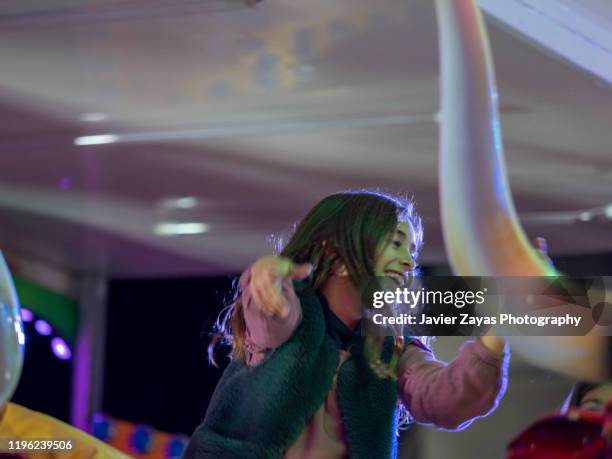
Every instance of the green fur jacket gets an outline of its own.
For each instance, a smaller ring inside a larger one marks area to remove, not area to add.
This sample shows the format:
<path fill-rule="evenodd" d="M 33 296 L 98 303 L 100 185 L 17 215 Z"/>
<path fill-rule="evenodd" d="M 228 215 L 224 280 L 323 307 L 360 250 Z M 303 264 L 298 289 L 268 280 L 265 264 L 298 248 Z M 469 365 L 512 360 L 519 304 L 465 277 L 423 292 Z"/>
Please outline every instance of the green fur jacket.
<path fill-rule="evenodd" d="M 197 428 L 184 454 L 184 459 L 225 458 L 258 459 L 279 458 L 297 439 L 319 407 L 323 404 L 332 386 L 334 376 L 338 370 L 337 388 L 339 405 L 345 429 L 350 457 L 354 459 L 392 458 L 396 456 L 397 389 L 395 380 L 378 378 L 366 365 L 362 348 L 363 338 L 351 350 L 351 357 L 338 368 L 339 360 L 337 345 L 327 332 L 323 306 L 315 292 L 297 282 L 296 287 L 302 307 L 302 321 L 288 341 L 268 354 L 262 362 L 253 367 L 236 360 L 232 361 L 223 374 L 213 395 L 203 423 Z M 388 362 L 392 357 L 394 346 L 393 338 L 386 337 L 381 360 Z"/>

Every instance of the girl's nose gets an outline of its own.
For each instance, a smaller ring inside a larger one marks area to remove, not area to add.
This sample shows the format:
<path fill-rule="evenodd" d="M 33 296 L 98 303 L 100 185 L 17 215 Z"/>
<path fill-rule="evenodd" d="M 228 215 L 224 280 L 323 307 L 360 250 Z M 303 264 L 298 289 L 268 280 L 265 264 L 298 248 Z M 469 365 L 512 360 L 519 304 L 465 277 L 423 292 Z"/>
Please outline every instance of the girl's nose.
<path fill-rule="evenodd" d="M 403 258 L 400 262 L 401 265 L 403 269 L 407 272 L 412 272 L 415 268 L 416 263 L 412 256 L 408 255 L 408 256 Z"/>

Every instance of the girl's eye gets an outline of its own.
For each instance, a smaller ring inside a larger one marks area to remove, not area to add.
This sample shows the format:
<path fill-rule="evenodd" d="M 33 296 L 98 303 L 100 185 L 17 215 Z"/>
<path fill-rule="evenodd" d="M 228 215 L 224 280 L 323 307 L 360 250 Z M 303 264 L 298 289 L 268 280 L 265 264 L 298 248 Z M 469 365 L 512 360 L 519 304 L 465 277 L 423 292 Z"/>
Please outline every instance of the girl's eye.
<path fill-rule="evenodd" d="M 586 401 L 585 401 L 580 404 L 580 408 L 584 409 L 588 411 L 599 411 L 603 409 L 603 404 L 601 401 L 597 400 L 588 400 Z"/>
<path fill-rule="evenodd" d="M 392 246 L 395 248 L 400 248 L 402 244 L 401 241 L 392 241 Z"/>

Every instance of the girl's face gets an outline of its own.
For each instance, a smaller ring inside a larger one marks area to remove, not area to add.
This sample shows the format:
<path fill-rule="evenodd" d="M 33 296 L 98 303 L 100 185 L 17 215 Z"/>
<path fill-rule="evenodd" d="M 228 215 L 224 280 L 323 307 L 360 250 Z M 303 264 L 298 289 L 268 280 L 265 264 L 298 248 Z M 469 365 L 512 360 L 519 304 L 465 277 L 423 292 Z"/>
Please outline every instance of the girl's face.
<path fill-rule="evenodd" d="M 612 382 L 608 382 L 600 385 L 585 394 L 580 401 L 580 407 L 590 411 L 603 412 L 607 402 L 612 399 Z"/>
<path fill-rule="evenodd" d="M 379 249 L 379 253 L 374 267 L 375 275 L 391 277 L 397 281 L 398 285 L 404 286 L 416 267 L 416 263 L 415 259 L 416 253 L 415 232 L 412 226 L 409 222 L 399 222 L 395 230 L 390 233 Z"/>

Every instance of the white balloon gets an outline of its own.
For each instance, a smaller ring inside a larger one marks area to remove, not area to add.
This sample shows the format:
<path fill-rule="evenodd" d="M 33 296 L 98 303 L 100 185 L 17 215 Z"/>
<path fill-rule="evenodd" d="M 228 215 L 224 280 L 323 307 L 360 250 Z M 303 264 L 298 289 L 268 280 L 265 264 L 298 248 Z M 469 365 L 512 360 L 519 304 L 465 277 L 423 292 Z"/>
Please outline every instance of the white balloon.
<path fill-rule="evenodd" d="M 0 252 L 0 408 L 10 399 L 18 383 L 22 369 L 25 338 L 20 312 L 20 307 L 12 277 L 1 251 Z"/>

